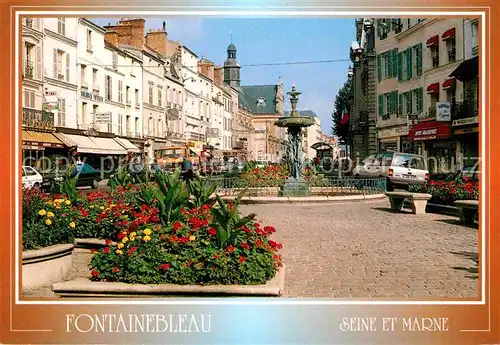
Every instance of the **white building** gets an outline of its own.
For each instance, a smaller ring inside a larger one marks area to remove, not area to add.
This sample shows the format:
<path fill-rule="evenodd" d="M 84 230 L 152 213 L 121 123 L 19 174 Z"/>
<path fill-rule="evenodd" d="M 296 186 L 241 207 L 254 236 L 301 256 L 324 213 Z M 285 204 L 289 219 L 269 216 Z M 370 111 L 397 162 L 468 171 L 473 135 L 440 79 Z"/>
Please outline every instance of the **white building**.
<path fill-rule="evenodd" d="M 44 104 L 48 110 L 49 107 L 54 115 L 56 127 L 74 128 L 78 128 L 77 105 L 77 80 L 79 79 L 77 73 L 77 38 L 78 18 L 44 18 L 43 21 L 44 33 L 45 33 L 43 54 L 44 66 Z"/>
<path fill-rule="evenodd" d="M 232 114 L 233 108 L 232 96 L 229 88 L 223 87 L 223 91 L 222 95 L 223 103 L 222 122 L 223 124 L 220 138 L 222 139 L 222 150 L 232 150 Z"/>
<path fill-rule="evenodd" d="M 181 145 L 185 144 L 184 135 L 185 121 L 183 117 L 183 110 L 185 99 L 185 94 L 184 87 L 180 73 L 170 57 L 166 57 L 165 71 L 166 93 L 167 121 L 168 129 L 167 136 L 172 145 Z"/>
<path fill-rule="evenodd" d="M 478 24 L 478 19 L 476 18 L 474 19 L 465 19 L 464 22 L 463 35 L 464 33 L 464 60 L 470 59 L 478 55 L 479 37 Z"/>
<path fill-rule="evenodd" d="M 203 102 L 199 97 L 203 88 L 203 80 L 199 77 L 197 69 L 198 63 L 198 58 L 196 54 L 184 46 L 180 46 L 180 58 L 181 76 L 184 82 L 185 93 L 186 95 L 183 109 L 184 111 L 184 138 L 188 140 L 200 140 L 202 106 Z M 204 133 L 203 134 L 203 141 L 204 139 Z"/>

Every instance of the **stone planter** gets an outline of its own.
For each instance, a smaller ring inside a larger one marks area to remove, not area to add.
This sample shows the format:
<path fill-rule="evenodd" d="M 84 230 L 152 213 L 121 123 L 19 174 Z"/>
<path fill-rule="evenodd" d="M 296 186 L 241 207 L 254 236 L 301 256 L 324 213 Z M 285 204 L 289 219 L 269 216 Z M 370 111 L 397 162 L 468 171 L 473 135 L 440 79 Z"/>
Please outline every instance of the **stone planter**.
<path fill-rule="evenodd" d="M 75 251 L 82 252 L 89 252 L 93 250 L 98 250 L 103 248 L 106 247 L 105 240 L 101 239 L 89 238 L 83 238 L 81 239 L 76 239 L 76 247 Z M 111 243 L 115 244 L 117 243 L 113 242 Z"/>
<path fill-rule="evenodd" d="M 59 244 L 36 250 L 23 251 L 22 256 L 22 286 L 23 290 L 27 290 L 63 281 L 71 276 L 72 268 L 72 254 L 75 244 Z"/>
<path fill-rule="evenodd" d="M 87 279 L 81 279 L 54 284 L 52 287 L 53 292 L 60 297 L 81 297 L 94 298 L 98 297 L 117 298 L 142 298 L 163 297 L 186 296 L 194 297 L 215 296 L 244 296 L 277 297 L 282 296 L 284 288 L 285 274 L 285 268 L 283 265 L 274 278 L 262 285 L 209 285 L 205 286 L 193 285 L 181 285 L 165 284 L 151 285 L 133 284 L 109 282 L 94 282 Z"/>

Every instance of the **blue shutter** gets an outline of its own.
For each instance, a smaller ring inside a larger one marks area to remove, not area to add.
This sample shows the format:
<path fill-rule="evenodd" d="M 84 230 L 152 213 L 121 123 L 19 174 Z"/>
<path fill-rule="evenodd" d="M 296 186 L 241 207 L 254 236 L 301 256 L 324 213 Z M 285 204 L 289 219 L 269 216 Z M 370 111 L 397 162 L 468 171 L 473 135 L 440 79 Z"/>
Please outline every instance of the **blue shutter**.
<path fill-rule="evenodd" d="M 403 94 L 399 94 L 399 96 L 398 111 L 399 115 L 403 115 L 404 106 L 403 102 L 403 98 L 404 94 L 402 93 Z"/>
<path fill-rule="evenodd" d="M 378 108 L 379 116 L 383 116 L 383 95 L 379 95 L 378 98 Z"/>
<path fill-rule="evenodd" d="M 416 58 L 417 66 L 417 75 L 421 75 L 422 73 L 422 43 L 421 43 L 417 45 L 417 60 Z"/>
<path fill-rule="evenodd" d="M 399 82 L 400 81 L 404 80 L 403 73 L 402 74 L 403 55 L 401 51 L 399 54 L 398 52 L 397 64 L 398 74 L 397 72 L 398 78 Z"/>
<path fill-rule="evenodd" d="M 381 55 L 379 55 L 381 54 L 377 55 L 377 62 L 378 78 L 379 83 L 382 79 L 382 72 L 381 59 Z"/>
<path fill-rule="evenodd" d="M 406 49 L 406 61 L 407 65 L 406 76 L 406 80 L 408 80 L 412 78 L 412 48 L 410 47 Z"/>
<path fill-rule="evenodd" d="M 423 110 L 423 88 L 419 88 L 417 92 L 417 110 L 418 112 L 422 112 Z"/>
<path fill-rule="evenodd" d="M 386 57 L 388 61 L 387 66 L 387 70 L 385 74 L 387 79 L 392 78 L 392 71 L 393 71 L 392 67 L 393 59 L 392 61 L 393 56 L 392 55 L 392 51 L 390 50 L 386 53 Z"/>

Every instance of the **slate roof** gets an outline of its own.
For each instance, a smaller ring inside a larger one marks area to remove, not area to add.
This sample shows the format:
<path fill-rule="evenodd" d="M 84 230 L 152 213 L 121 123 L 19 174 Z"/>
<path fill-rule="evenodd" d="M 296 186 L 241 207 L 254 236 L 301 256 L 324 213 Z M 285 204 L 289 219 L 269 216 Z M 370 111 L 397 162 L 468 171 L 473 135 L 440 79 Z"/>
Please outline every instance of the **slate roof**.
<path fill-rule="evenodd" d="M 298 110 L 298 113 L 302 116 L 317 117 L 317 115 L 314 111 L 310 110 Z M 290 116 L 290 111 L 285 111 L 285 116 Z"/>
<path fill-rule="evenodd" d="M 239 101 L 240 105 L 249 109 L 252 113 L 256 115 L 261 114 L 276 114 L 276 105 L 277 85 L 254 85 L 252 86 L 240 86 Z M 264 102 L 259 102 L 259 99 L 263 99 Z"/>

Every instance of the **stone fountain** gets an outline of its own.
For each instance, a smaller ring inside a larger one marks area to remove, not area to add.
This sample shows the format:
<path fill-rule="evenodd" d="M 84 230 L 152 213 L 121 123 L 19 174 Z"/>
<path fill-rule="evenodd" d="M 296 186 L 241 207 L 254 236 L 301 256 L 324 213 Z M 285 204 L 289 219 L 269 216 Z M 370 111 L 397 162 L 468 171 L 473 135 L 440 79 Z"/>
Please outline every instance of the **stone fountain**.
<path fill-rule="evenodd" d="M 288 93 L 292 109 L 290 115 L 279 119 L 274 124 L 278 126 L 287 128 L 288 137 L 287 152 L 287 161 L 290 174 L 289 178 L 285 181 L 280 194 L 283 196 L 305 196 L 310 195 L 309 185 L 302 176 L 303 161 L 302 154 L 302 129 L 310 126 L 314 124 L 314 119 L 307 116 L 301 116 L 296 109 L 298 100 L 298 97 L 301 93 L 297 91 L 295 86 L 293 84 L 291 92 Z"/>

